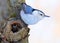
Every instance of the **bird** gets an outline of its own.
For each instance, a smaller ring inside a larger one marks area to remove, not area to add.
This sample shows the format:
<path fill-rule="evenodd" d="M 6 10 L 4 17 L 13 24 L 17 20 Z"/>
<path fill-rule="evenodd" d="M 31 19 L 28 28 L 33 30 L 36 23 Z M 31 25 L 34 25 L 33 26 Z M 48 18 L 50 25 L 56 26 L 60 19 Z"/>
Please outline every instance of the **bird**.
<path fill-rule="evenodd" d="M 45 15 L 45 13 L 40 10 L 33 8 L 25 3 L 20 4 L 22 5 L 22 10 L 20 12 L 21 19 L 28 25 L 33 25 L 37 23 L 45 17 L 49 17 L 51 16 Z"/>

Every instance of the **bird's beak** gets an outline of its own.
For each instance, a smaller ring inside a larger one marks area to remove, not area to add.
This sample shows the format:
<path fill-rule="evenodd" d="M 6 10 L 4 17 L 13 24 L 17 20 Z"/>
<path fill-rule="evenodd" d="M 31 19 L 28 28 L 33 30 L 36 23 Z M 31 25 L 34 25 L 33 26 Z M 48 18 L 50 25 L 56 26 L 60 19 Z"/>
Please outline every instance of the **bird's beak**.
<path fill-rule="evenodd" d="M 45 17 L 49 17 L 51 16 L 45 15 Z"/>

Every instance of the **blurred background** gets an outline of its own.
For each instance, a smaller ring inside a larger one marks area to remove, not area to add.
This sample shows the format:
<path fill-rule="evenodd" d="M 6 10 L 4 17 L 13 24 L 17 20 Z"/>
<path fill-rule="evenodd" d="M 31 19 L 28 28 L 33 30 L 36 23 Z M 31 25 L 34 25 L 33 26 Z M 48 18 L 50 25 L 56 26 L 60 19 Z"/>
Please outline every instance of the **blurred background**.
<path fill-rule="evenodd" d="M 41 10 L 45 13 L 45 14 L 51 16 L 49 18 L 45 18 L 36 24 L 34 25 L 29 25 L 30 30 L 29 43 L 60 43 L 60 0 L 26 0 L 26 3 L 34 8 Z"/>

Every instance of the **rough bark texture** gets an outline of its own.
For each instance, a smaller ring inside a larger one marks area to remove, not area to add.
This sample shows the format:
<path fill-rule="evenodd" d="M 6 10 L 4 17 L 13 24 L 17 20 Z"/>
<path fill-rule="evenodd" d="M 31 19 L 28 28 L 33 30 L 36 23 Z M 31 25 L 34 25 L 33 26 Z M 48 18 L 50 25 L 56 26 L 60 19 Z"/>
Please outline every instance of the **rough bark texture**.
<path fill-rule="evenodd" d="M 29 33 L 29 29 L 26 24 L 22 21 L 20 16 L 19 13 L 20 15 L 21 5 L 20 4 L 25 2 L 25 0 L 0 0 L 0 43 L 28 43 L 28 38 L 29 34 L 27 33 Z M 12 27 L 15 26 L 17 28 Z"/>

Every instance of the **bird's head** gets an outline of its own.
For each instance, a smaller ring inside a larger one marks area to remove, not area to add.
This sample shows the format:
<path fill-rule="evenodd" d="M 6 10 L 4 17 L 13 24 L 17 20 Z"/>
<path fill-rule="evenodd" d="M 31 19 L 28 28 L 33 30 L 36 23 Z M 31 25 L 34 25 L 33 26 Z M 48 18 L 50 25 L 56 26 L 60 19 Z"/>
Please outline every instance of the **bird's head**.
<path fill-rule="evenodd" d="M 41 19 L 45 17 L 49 17 L 51 16 L 45 15 L 45 13 L 40 10 L 34 9 L 32 11 L 34 15 L 35 15 L 39 18 Z"/>

